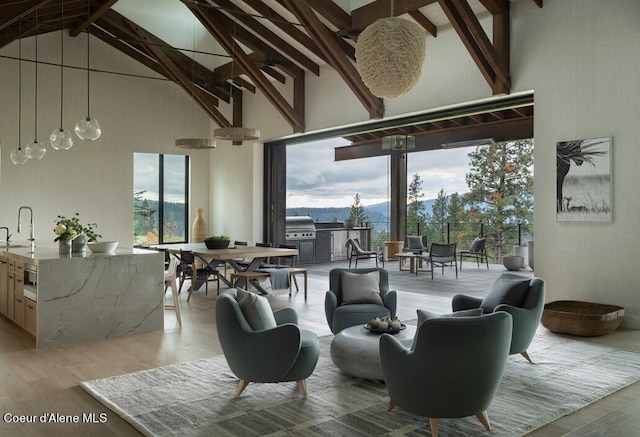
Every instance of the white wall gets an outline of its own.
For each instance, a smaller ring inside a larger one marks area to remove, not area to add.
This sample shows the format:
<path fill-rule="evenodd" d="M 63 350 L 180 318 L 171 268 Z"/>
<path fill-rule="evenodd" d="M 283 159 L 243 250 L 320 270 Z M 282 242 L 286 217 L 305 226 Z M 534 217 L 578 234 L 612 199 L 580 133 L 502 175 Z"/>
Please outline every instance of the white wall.
<path fill-rule="evenodd" d="M 574 299 L 622 305 L 626 311 L 624 325 L 640 329 L 640 272 L 636 260 L 640 239 L 638 220 L 640 213 L 639 177 L 640 153 L 638 142 L 640 135 L 640 89 L 637 81 L 640 76 L 640 28 L 637 23 L 640 12 L 640 3 L 635 0 L 620 0 L 605 3 L 595 0 L 546 0 L 541 11 L 531 1 L 518 1 L 512 9 L 512 74 L 516 87 L 535 89 L 535 258 L 536 274 L 546 279 L 548 284 L 548 300 Z M 613 223 L 558 223 L 555 219 L 555 145 L 556 141 L 613 136 Z"/>
<path fill-rule="evenodd" d="M 0 95 L 3 101 L 0 120 L 0 139 L 2 148 L 0 182 L 0 226 L 10 226 L 14 242 L 24 242 L 29 235 L 15 233 L 19 205 L 30 205 L 34 211 L 37 245 L 52 245 L 55 236 L 52 231 L 57 214 L 69 216 L 79 211 L 83 222 L 98 222 L 98 230 L 107 240 L 119 240 L 124 248 L 132 245 L 133 152 L 184 153 L 173 146 L 175 139 L 187 136 L 209 136 L 209 119 L 178 86 L 169 82 L 101 73 L 91 73 L 91 113 L 100 123 L 103 133 L 96 142 L 84 142 L 76 138 L 73 148 L 65 152 L 53 150 L 48 144 L 49 133 L 60 126 L 60 84 L 59 67 L 41 65 L 39 69 L 38 100 L 38 140 L 47 144 L 47 153 L 41 161 L 30 161 L 23 167 L 13 166 L 8 156 L 18 143 L 18 61 L 0 58 Z M 64 127 L 72 131 L 76 121 L 86 115 L 86 73 L 80 70 L 65 69 Z M 98 40 L 91 38 L 91 68 L 156 76 L 147 69 Z M 209 196 L 207 151 L 192 151 L 192 218 L 197 207 L 205 207 L 205 221 Z M 23 62 L 22 147 L 34 137 L 34 68 L 32 63 Z M 86 39 L 65 37 L 65 65 L 86 66 Z M 59 62 L 59 34 L 58 32 L 38 37 L 39 59 L 46 62 Z M 23 41 L 23 58 L 34 59 L 34 38 Z M 17 56 L 18 52 L 16 43 L 0 51 L 2 55 Z"/>

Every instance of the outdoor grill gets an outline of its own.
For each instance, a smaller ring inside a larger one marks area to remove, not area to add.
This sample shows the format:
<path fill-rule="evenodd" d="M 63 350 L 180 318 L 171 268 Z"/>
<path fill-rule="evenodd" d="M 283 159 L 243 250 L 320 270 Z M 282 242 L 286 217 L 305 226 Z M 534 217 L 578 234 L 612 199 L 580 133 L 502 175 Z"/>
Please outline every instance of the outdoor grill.
<path fill-rule="evenodd" d="M 307 263 L 314 262 L 315 258 L 315 250 L 316 228 L 314 223 L 310 216 L 291 216 L 286 218 L 285 240 L 287 245 L 295 246 L 298 250 L 299 254 L 296 260 L 297 263 Z"/>

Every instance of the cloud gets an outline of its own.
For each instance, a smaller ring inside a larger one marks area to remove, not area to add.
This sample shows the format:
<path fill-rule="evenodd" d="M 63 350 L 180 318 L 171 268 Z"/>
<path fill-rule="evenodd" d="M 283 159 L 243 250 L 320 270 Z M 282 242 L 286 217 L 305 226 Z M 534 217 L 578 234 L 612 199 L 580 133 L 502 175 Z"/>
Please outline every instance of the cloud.
<path fill-rule="evenodd" d="M 159 167 L 158 154 L 138 153 L 134 153 L 134 191 L 145 191 L 143 198 L 154 200 L 159 200 L 159 173 L 158 175 Z M 183 155 L 176 155 L 164 154 L 164 197 L 166 201 L 175 202 L 184 202 L 185 194 L 185 168 Z"/>
<path fill-rule="evenodd" d="M 344 139 L 338 138 L 291 146 L 287 147 L 287 207 L 314 206 L 318 207 L 341 206 L 349 206 L 353 201 L 355 194 L 359 193 L 364 205 L 370 205 L 387 201 L 389 197 L 389 156 L 383 156 L 336 162 L 334 158 L 334 148 L 348 144 Z M 409 183 L 415 173 L 421 174 L 424 199 L 435 198 L 440 190 L 444 189 L 447 194 L 455 192 L 463 193 L 468 190 L 464 177 L 468 171 L 468 154 L 473 148 L 442 150 L 409 153 L 407 168 Z"/>

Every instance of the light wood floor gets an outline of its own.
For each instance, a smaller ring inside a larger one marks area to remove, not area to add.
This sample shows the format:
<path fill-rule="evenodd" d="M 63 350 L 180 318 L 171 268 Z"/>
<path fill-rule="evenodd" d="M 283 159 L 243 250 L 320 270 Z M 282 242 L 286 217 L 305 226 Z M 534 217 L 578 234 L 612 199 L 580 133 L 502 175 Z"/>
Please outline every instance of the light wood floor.
<path fill-rule="evenodd" d="M 32 338 L 0 317 L 0 410 L 4 418 L 6 413 L 16 416 L 49 413 L 80 416 L 84 413 L 106 413 L 106 423 L 76 424 L 50 423 L 23 424 L 0 421 L 0 436 L 138 436 L 138 432 L 78 387 L 80 381 L 106 377 L 221 354 L 215 326 L 215 291 L 207 296 L 202 292 L 195 292 L 188 304 L 185 293 L 181 295 L 183 327 L 178 328 L 173 310 L 165 310 L 165 330 L 115 339 L 36 349 Z M 421 272 L 418 276 L 405 272 L 398 272 L 397 262 L 388 262 L 386 267 L 391 273 L 391 287 L 399 291 L 399 317 L 403 320 L 415 319 L 415 308 L 424 308 L 439 312 L 448 312 L 452 295 L 459 292 L 481 296 L 496 276 L 505 270 L 500 266 L 493 266 L 490 271 L 467 262 L 457 281 L 453 271 L 437 272 L 433 281 L 428 272 Z M 636 383 L 581 410 L 533 432 L 530 436 L 636 436 L 640 427 L 640 383 Z M 269 297 L 273 309 L 291 306 L 297 310 L 301 325 L 321 335 L 330 335 L 323 309 L 324 292 L 328 287 L 328 272 L 331 268 L 346 266 L 343 262 L 309 266 L 309 298 L 305 302 L 302 291 L 290 297 L 286 294 Z M 584 340 L 640 351 L 640 331 L 620 329 L 611 335 Z M 368 267 L 373 262 L 361 262 L 360 267 Z"/>

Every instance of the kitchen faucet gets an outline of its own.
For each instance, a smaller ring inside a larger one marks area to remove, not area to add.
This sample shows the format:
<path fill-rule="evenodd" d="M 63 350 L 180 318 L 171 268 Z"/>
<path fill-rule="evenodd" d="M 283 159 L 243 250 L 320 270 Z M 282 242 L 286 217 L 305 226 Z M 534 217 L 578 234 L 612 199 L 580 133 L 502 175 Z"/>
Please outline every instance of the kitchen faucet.
<path fill-rule="evenodd" d="M 11 234 L 9 234 L 9 228 L 7 227 L 0 227 L 0 230 L 4 229 L 5 231 L 6 229 L 6 246 L 9 247 Z"/>
<path fill-rule="evenodd" d="M 30 249 L 28 253 L 32 254 L 35 253 L 35 237 L 34 232 L 33 215 L 33 211 L 31 207 L 27 206 L 20 206 L 18 214 L 18 221 L 17 232 L 20 233 L 21 231 L 21 213 L 23 209 L 28 209 L 30 212 L 30 235 L 28 241 L 29 241 Z"/>

